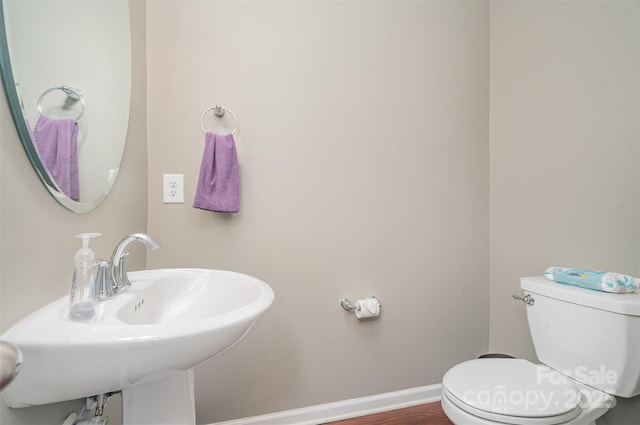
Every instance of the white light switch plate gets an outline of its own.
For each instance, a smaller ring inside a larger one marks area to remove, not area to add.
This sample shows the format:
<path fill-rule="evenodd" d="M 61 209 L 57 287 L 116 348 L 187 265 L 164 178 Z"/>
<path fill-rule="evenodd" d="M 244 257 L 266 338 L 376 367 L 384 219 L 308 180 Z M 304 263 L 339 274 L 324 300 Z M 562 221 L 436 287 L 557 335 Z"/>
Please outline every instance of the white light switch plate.
<path fill-rule="evenodd" d="M 184 203 L 184 174 L 163 174 L 163 203 Z"/>

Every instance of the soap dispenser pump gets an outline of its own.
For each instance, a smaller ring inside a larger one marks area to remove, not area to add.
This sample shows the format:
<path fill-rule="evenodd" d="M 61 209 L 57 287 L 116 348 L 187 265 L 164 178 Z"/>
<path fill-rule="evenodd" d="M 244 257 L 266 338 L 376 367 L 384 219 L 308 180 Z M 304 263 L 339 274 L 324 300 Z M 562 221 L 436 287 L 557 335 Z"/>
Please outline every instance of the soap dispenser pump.
<path fill-rule="evenodd" d="M 95 302 L 93 294 L 93 288 L 95 280 L 97 262 L 95 258 L 95 254 L 89 247 L 89 243 L 90 239 L 101 236 L 101 233 L 85 233 L 74 236 L 82 241 L 82 247 L 76 252 L 74 262 L 74 270 L 70 295 L 69 318 L 73 320 L 82 321 L 88 320 L 95 315 Z"/>

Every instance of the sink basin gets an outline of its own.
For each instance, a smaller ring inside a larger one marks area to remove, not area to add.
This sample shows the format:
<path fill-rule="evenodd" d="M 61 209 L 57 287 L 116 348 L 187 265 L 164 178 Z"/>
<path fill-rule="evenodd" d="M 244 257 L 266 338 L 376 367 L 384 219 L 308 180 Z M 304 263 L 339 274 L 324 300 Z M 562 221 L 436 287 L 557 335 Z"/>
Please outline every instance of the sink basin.
<path fill-rule="evenodd" d="M 97 304 L 96 315 L 88 322 L 75 322 L 68 319 L 68 296 L 62 297 L 30 315 L 8 330 L 1 338 L 21 348 L 24 358 L 21 371 L 15 380 L 4 392 L 9 407 L 24 407 L 80 398 L 143 385 L 148 382 L 156 383 L 175 372 L 181 373 L 229 349 L 247 334 L 261 314 L 268 309 L 274 298 L 273 290 L 265 283 L 253 277 L 233 272 L 207 269 L 164 269 L 133 272 L 128 274 L 133 287 L 111 299 Z M 192 374 L 183 378 L 192 381 Z M 127 393 L 123 390 L 123 405 Z"/>

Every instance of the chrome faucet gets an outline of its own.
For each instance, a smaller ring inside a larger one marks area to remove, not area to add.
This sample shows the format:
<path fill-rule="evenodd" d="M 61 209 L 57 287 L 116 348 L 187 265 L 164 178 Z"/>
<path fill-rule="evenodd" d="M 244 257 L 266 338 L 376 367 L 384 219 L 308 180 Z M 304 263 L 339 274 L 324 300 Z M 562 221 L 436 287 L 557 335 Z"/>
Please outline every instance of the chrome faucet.
<path fill-rule="evenodd" d="M 115 296 L 121 292 L 131 286 L 125 267 L 125 257 L 130 254 L 126 249 L 130 242 L 137 241 L 142 243 L 149 249 L 154 250 L 161 247 L 159 243 L 149 235 L 142 233 L 136 233 L 127 236 L 119 242 L 112 254 L 110 262 L 102 261 L 98 262 L 98 275 L 96 280 L 95 297 L 96 301 L 106 300 Z"/>

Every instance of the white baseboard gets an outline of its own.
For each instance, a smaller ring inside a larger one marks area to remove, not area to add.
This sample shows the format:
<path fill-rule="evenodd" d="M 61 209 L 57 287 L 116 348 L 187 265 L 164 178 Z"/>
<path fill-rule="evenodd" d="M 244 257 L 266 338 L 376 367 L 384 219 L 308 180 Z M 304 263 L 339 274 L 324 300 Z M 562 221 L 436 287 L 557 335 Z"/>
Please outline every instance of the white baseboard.
<path fill-rule="evenodd" d="M 360 416 L 414 406 L 420 404 L 439 401 L 441 393 L 441 384 L 432 385 L 414 388 L 336 402 L 245 418 L 215 423 L 209 425 L 314 425 Z"/>

